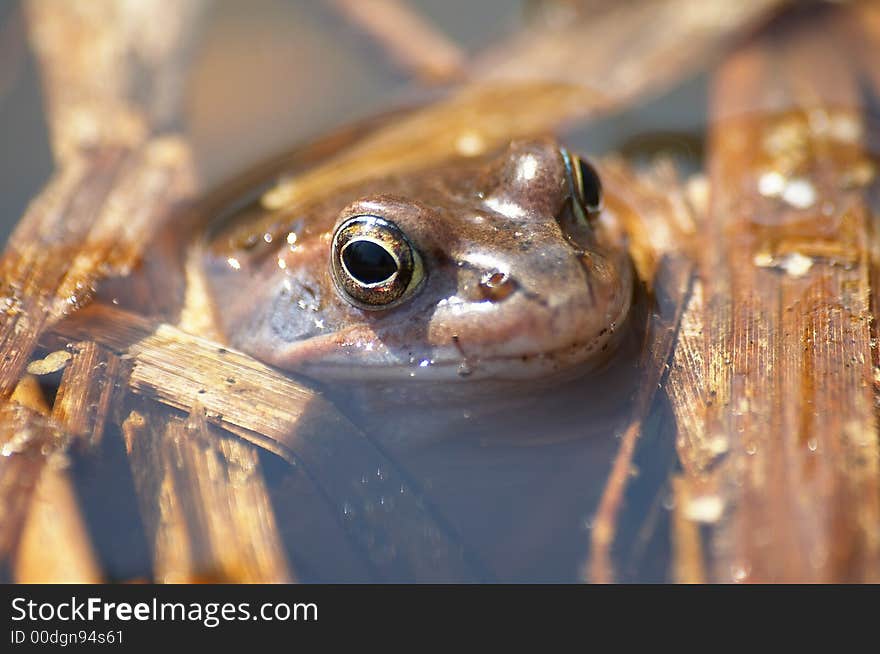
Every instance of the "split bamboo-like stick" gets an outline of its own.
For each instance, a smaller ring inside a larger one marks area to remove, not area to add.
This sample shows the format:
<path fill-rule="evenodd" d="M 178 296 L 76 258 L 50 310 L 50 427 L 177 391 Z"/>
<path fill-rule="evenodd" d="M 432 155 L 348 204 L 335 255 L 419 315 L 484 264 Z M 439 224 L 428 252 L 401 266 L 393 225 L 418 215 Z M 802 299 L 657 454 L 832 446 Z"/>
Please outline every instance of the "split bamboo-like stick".
<path fill-rule="evenodd" d="M 87 303 L 99 279 L 128 273 L 139 259 L 142 247 L 177 202 L 194 190 L 194 176 L 187 146 L 176 136 L 149 137 L 166 125 L 180 70 L 181 48 L 203 2 L 190 3 L 184 12 L 162 3 L 121 4 L 106 0 L 57 3 L 32 0 L 25 5 L 30 41 L 40 63 L 52 146 L 58 169 L 43 192 L 32 202 L 0 258 L 0 428 L 7 455 L 0 460 L 0 500 L 4 513 L 0 557 L 15 556 L 17 576 L 37 580 L 34 570 L 55 570 L 60 578 L 86 580 L 97 578 L 79 513 L 73 509 L 69 480 L 56 466 L 74 433 L 97 438 L 106 420 L 114 371 L 102 369 L 93 379 L 72 379 L 68 372 L 52 421 L 21 406 L 20 379 L 45 328 Z M 60 552 L 53 564 L 44 544 L 73 538 L 67 559 Z M 88 354 L 71 362 L 74 369 L 88 364 Z M 150 85 L 150 93 L 142 96 L 135 82 Z M 82 575 L 70 574 L 74 561 L 80 561 Z M 112 356 L 102 360 L 112 367 Z M 148 107 L 137 98 L 149 98 Z"/>
<path fill-rule="evenodd" d="M 63 467 L 63 460 L 60 456 L 56 463 L 49 461 L 44 467 L 34 490 L 26 520 L 22 526 L 22 533 L 14 564 L 14 579 L 19 583 L 98 583 L 102 581 L 102 575 L 74 490 L 70 476 Z"/>
<path fill-rule="evenodd" d="M 807 10 L 728 58 L 714 84 L 709 154 L 710 209 L 703 236 L 700 297 L 689 306 L 682 337 L 669 383 L 681 433 L 679 444 L 690 501 L 675 508 L 692 521 L 713 526 L 711 577 L 720 581 L 870 581 L 880 577 L 880 486 L 872 361 L 871 243 L 875 236 L 868 188 L 875 178 L 876 160 L 865 149 L 866 123 L 857 70 L 845 53 L 850 33 L 829 29 L 839 9 Z"/>
<path fill-rule="evenodd" d="M 100 581 L 100 574 L 82 516 L 75 499 L 70 479 L 65 470 L 66 460 L 64 453 L 68 440 L 57 423 L 47 419 L 49 408 L 35 377 L 27 375 L 17 387 L 10 401 L 4 401 L 0 417 L 2 455 L 7 462 L 0 466 L 0 495 L 6 499 L 0 512 L 0 559 L 10 558 L 12 565 L 12 576 L 16 581 L 38 583 L 78 582 L 83 583 Z"/>
<path fill-rule="evenodd" d="M 201 410 L 197 407 L 188 420 L 183 420 L 165 410 L 132 411 L 123 425 L 126 446 L 147 530 L 153 541 L 155 577 L 158 581 L 180 583 L 203 581 L 235 583 L 282 582 L 291 581 L 291 573 L 278 534 L 274 515 L 254 448 L 234 437 L 221 434 L 208 425 Z"/>
<path fill-rule="evenodd" d="M 414 73 L 418 78 L 430 82 L 450 81 L 462 76 L 466 57 L 465 53 L 449 38 L 432 25 L 403 0 L 332 0 L 331 4 L 339 13 L 381 45 L 397 65 Z"/>
<path fill-rule="evenodd" d="M 645 336 L 640 367 L 644 372 L 631 409 L 632 418 L 621 436 L 620 445 L 593 520 L 590 557 L 581 576 L 588 580 L 605 583 L 615 581 L 611 552 L 617 530 L 617 522 L 642 426 L 667 370 L 674 346 L 680 320 L 689 292 L 693 269 L 691 249 L 695 226 L 691 208 L 684 198 L 684 186 L 679 182 L 672 162 L 660 159 L 646 172 L 637 174 L 620 161 L 611 159 L 602 165 L 603 179 L 615 202 L 609 208 L 625 227 L 631 239 L 630 248 L 640 278 L 645 280 L 649 294 L 648 325 Z"/>
<path fill-rule="evenodd" d="M 100 441 L 115 398 L 120 396 L 120 380 L 124 378 L 121 362 L 116 355 L 90 341 L 85 341 L 73 346 L 74 352 L 69 363 L 65 368 L 52 411 L 52 415 L 72 435 L 83 438 L 92 446 L 96 446 Z"/>

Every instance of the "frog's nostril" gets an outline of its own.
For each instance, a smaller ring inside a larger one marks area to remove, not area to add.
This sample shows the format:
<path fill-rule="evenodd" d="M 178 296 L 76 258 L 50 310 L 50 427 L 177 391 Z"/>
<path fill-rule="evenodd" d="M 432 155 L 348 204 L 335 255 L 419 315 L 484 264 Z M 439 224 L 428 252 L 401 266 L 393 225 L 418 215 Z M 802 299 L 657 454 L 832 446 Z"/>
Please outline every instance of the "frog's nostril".
<path fill-rule="evenodd" d="M 481 279 L 478 286 L 480 293 L 484 299 L 494 302 L 499 302 L 509 297 L 518 287 L 517 283 L 507 272 L 497 271 L 491 271 L 484 274 Z"/>

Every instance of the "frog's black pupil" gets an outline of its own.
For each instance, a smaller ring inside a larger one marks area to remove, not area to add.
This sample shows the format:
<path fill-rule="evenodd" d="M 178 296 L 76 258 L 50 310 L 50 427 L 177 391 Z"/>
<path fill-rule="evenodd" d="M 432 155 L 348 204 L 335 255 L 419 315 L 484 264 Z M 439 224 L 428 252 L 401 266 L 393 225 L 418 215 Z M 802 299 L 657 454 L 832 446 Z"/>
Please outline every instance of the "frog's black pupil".
<path fill-rule="evenodd" d="M 344 250 L 342 254 L 343 262 L 349 273 L 359 282 L 363 284 L 373 284 L 385 281 L 397 271 L 397 265 L 395 260 L 385 248 L 371 241 L 359 240 L 350 243 Z"/>
<path fill-rule="evenodd" d="M 583 184 L 584 204 L 587 210 L 597 210 L 601 205 L 601 182 L 595 169 L 588 163 L 579 158 L 578 163 Z"/>

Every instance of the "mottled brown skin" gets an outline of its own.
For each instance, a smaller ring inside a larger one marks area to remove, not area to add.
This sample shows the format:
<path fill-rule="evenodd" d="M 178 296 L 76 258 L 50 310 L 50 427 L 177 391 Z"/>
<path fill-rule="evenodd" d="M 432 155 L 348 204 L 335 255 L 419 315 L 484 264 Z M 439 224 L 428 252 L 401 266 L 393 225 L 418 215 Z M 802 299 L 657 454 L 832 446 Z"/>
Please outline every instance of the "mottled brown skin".
<path fill-rule="evenodd" d="M 253 233 L 244 245 L 240 239 L 242 222 L 265 226 L 265 212 L 254 206 L 240 214 L 235 223 L 216 230 L 204 247 L 204 268 L 216 310 L 217 322 L 230 344 L 272 365 L 335 385 L 367 385 L 399 398 L 412 398 L 412 392 L 442 402 L 452 397 L 496 392 L 500 389 L 527 388 L 578 375 L 608 358 L 631 306 L 634 274 L 619 232 L 607 212 L 586 223 L 578 222 L 572 211 L 572 189 L 558 142 L 548 138 L 515 142 L 502 151 L 476 158 L 463 158 L 411 174 L 375 180 L 350 188 L 341 188 L 319 202 L 282 211 L 275 229 Z M 378 215 L 396 224 L 420 253 L 427 277 L 417 292 L 393 309 L 373 311 L 356 308 L 342 297 L 330 278 L 330 242 L 336 225 L 357 214 Z M 504 282 L 493 289 L 482 283 L 494 274 Z"/>

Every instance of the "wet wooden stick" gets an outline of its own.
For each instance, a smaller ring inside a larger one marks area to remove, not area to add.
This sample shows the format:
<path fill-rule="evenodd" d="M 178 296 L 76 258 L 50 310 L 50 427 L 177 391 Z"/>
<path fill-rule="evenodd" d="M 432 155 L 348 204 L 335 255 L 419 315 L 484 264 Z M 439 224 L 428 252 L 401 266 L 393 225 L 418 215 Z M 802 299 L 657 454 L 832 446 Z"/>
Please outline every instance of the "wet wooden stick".
<path fill-rule="evenodd" d="M 65 450 L 70 439 L 48 415 L 50 410 L 34 375 L 25 375 L 9 401 L 3 401 L 0 416 L 0 509 L 0 561 L 9 562 L 14 581 L 31 583 L 68 582 L 90 583 L 100 581 L 100 572 L 66 469 Z"/>
<path fill-rule="evenodd" d="M 757 0 L 747 3 L 731 3 L 724 0 L 707 0 L 697 3 L 687 0 L 653 0 L 649 2 L 605 3 L 601 8 L 589 7 L 573 12 L 563 21 L 553 21 L 547 26 L 531 26 L 492 46 L 475 58 L 470 73 L 474 80 L 533 80 L 565 82 L 589 88 L 602 95 L 609 106 L 621 106 L 638 96 L 661 88 L 709 63 L 736 39 L 761 24 L 786 4 L 785 0 Z"/>
<path fill-rule="evenodd" d="M 180 12 L 160 3 L 125 6 L 109 1 L 57 3 L 33 0 L 26 5 L 30 40 L 41 63 L 54 154 L 59 168 L 44 191 L 35 199 L 14 231 L 0 261 L 0 365 L 0 398 L 11 394 L 44 327 L 77 308 L 88 299 L 98 278 L 127 273 L 140 256 L 141 249 L 174 203 L 193 191 L 194 177 L 186 144 L 172 136 L 148 141 L 150 131 L 161 125 L 166 110 L 138 105 L 134 78 L 149 80 L 157 90 L 173 84 L 166 77 L 179 74 L 177 65 L 184 37 L 192 28 L 198 12 Z M 170 29 L 156 42 L 145 29 L 159 25 Z"/>
<path fill-rule="evenodd" d="M 69 364 L 65 368 L 52 411 L 53 418 L 63 425 L 70 434 L 82 438 L 91 446 L 99 445 L 113 400 L 120 395 L 121 363 L 116 355 L 90 341 L 84 341 L 73 346 L 74 352 Z"/>
<path fill-rule="evenodd" d="M 53 246 L 52 240 L 61 241 L 66 235 L 84 239 L 89 225 L 105 196 L 118 166 L 119 152 L 108 152 L 95 158 L 91 167 L 82 164 L 70 166 L 55 176 L 41 196 L 33 203 L 12 236 L 5 252 L 0 259 L 0 304 L 3 308 L 4 318 L 0 325 L 0 351 L 2 358 L 0 369 L 0 396 L 9 396 L 15 387 L 32 351 L 43 325 L 52 319 L 52 313 L 61 314 L 69 304 L 76 304 L 76 298 L 61 297 L 60 289 L 64 276 L 64 267 L 58 264 L 58 260 L 69 261 L 74 249 L 61 244 Z"/>
<path fill-rule="evenodd" d="M 28 579 L 40 579 L 40 571 L 53 570 L 62 579 L 93 580 L 96 567 L 88 558 L 89 547 L 66 474 L 50 466 L 69 444 L 68 434 L 61 431 L 68 418 L 72 427 L 82 426 L 74 413 L 69 383 L 55 422 L 31 413 L 17 403 L 21 376 L 41 333 L 55 321 L 78 309 L 90 296 L 98 278 L 127 274 L 152 232 L 168 213 L 169 207 L 193 189 L 193 176 L 186 145 L 172 136 L 147 141 L 151 132 L 163 125 L 173 82 L 169 75 L 179 75 L 178 47 L 195 21 L 193 12 L 174 10 L 171 17 L 168 4 L 152 3 L 125 6 L 105 0 L 57 3 L 35 0 L 25 3 L 29 39 L 40 63 L 53 151 L 58 168 L 44 191 L 31 203 L 0 258 L 0 425 L 8 455 L 0 466 L 0 503 L 4 508 L 1 556 L 9 555 L 27 523 L 17 574 Z M 139 105 L 135 79 L 151 86 L 150 107 Z M 45 543 L 68 542 L 67 555 L 50 559 Z M 28 503 L 33 488 L 42 500 Z"/>
<path fill-rule="evenodd" d="M 331 0 L 330 4 L 344 17 L 375 40 L 399 66 L 413 73 L 419 78 L 429 82 L 446 82 L 463 76 L 466 54 L 447 36 L 441 32 L 420 15 L 404 0 Z"/>
<path fill-rule="evenodd" d="M 61 4 L 50 0 L 26 0 L 23 4 L 28 26 L 28 38 L 40 65 L 53 153 L 59 165 L 97 146 L 114 146 L 129 149 L 144 143 L 151 135 L 167 127 L 167 122 L 177 116 L 186 68 L 184 63 L 192 46 L 194 33 L 210 0 L 195 0 L 173 4 L 158 2 L 119 3 L 112 0 L 69 0 Z"/>
<path fill-rule="evenodd" d="M 333 414 L 333 410 L 321 396 L 302 384 L 241 353 L 202 338 L 190 335 L 168 324 L 158 324 L 139 316 L 104 305 L 94 304 L 70 319 L 56 326 L 55 332 L 68 338 L 78 339 L 89 337 L 97 343 L 122 355 L 130 364 L 129 386 L 137 392 L 188 414 L 196 406 L 203 407 L 208 420 L 226 429 L 237 430 L 258 440 L 258 444 L 286 458 L 290 458 L 291 436 L 308 415 Z"/>
<path fill-rule="evenodd" d="M 20 457 L 32 444 L 22 449 L 22 444 L 14 445 L 0 461 L 0 476 L 18 476 L 19 485 L 3 487 L 0 481 L 0 495 L 4 505 L 13 509 L 5 516 L 0 510 L 0 532 L 7 530 L 14 534 L 16 545 L 6 552 L 0 549 L 0 560 L 10 558 L 14 581 L 25 583 L 94 583 L 101 580 L 100 570 L 67 472 L 64 452 L 70 439 L 68 435 L 60 431 L 60 425 L 50 420 L 39 420 L 37 416 L 47 417 L 50 410 L 35 376 L 27 374 L 16 388 L 6 409 L 19 414 L 37 431 L 31 434 L 26 423 L 24 438 L 41 443 L 38 453 L 45 458 L 41 461 L 34 455 L 27 466 L 23 466 Z"/>
<path fill-rule="evenodd" d="M 146 525 L 154 543 L 154 565 L 157 580 L 163 583 L 205 581 L 244 583 L 292 581 L 292 575 L 279 539 L 275 520 L 255 450 L 238 439 L 216 432 L 205 421 L 198 406 L 186 421 L 164 410 L 156 411 L 148 408 L 132 412 L 123 425 L 126 446 Z"/>
<path fill-rule="evenodd" d="M 589 563 L 583 574 L 585 578 L 596 583 L 610 583 L 614 581 L 614 571 L 611 559 L 611 550 L 616 532 L 616 524 L 621 504 L 631 473 L 632 463 L 643 422 L 647 416 L 665 373 L 674 347 L 677 328 L 683 306 L 687 296 L 692 269 L 688 262 L 681 260 L 674 263 L 675 268 L 667 272 L 671 280 L 658 280 L 658 284 L 670 295 L 664 306 L 652 316 L 646 338 L 646 355 L 640 366 L 645 372 L 631 410 L 635 417 L 627 426 L 620 438 L 620 445 L 594 517 L 591 532 L 591 545 Z"/>
<path fill-rule="evenodd" d="M 101 583 L 102 574 L 78 504 L 72 481 L 60 458 L 56 463 L 51 460 L 44 466 L 32 496 L 27 517 L 22 525 L 21 539 L 14 561 L 14 577 L 17 583 Z"/>
<path fill-rule="evenodd" d="M 699 523 L 689 518 L 684 511 L 678 510 L 678 506 L 688 506 L 693 500 L 689 488 L 684 477 L 676 476 L 672 479 L 673 496 L 675 504 L 673 516 L 673 577 L 677 583 L 705 583 L 707 579 L 704 557 L 704 551 L 699 528 Z"/>
<path fill-rule="evenodd" d="M 22 406 L 16 402 L 0 401 L 0 489 L 0 548 L 0 560 L 6 560 L 17 548 L 22 529 L 32 497 L 46 460 L 42 453 L 43 445 L 53 450 L 57 450 L 58 435 L 53 425 L 38 412 Z"/>
<path fill-rule="evenodd" d="M 726 456 L 718 465 L 717 523 L 713 538 L 713 578 L 720 581 L 868 581 L 880 577 L 880 484 L 872 369 L 869 242 L 872 217 L 866 196 L 875 163 L 863 149 L 864 121 L 856 71 L 842 48 L 841 35 L 827 29 L 831 17 L 849 7 L 810 9 L 780 24 L 764 38 L 738 51 L 721 69 L 713 93 L 709 159 L 711 204 L 702 263 L 706 313 L 706 389 L 717 390 L 706 410 L 706 433 L 725 442 Z"/>
<path fill-rule="evenodd" d="M 641 278 L 647 280 L 652 291 L 652 303 L 640 368 L 644 373 L 631 409 L 633 418 L 620 437 L 620 446 L 593 519 L 589 560 L 582 574 L 586 580 L 602 583 L 615 581 L 611 556 L 620 508 L 629 479 L 634 455 L 642 427 L 666 372 L 674 347 L 680 319 L 687 300 L 694 266 L 688 256 L 688 245 L 694 231 L 693 219 L 687 206 L 682 200 L 683 192 L 670 162 L 661 160 L 647 173 L 636 175 L 620 161 L 611 160 L 603 163 L 602 170 L 605 183 L 615 196 L 623 199 L 620 205 L 609 207 L 625 225 L 632 239 L 631 250 Z"/>

